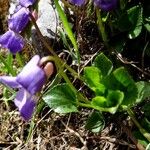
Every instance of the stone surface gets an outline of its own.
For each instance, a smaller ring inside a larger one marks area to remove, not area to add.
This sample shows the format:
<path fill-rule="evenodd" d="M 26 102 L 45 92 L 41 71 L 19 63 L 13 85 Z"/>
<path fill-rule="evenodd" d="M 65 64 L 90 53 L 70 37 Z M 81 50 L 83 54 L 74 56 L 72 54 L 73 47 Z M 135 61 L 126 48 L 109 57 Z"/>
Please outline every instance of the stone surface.
<path fill-rule="evenodd" d="M 38 18 L 37 23 L 44 37 L 45 36 L 50 37 L 50 38 L 54 38 L 56 30 L 57 24 L 57 18 L 55 10 L 52 5 L 51 0 L 40 0 L 38 4 Z"/>
<path fill-rule="evenodd" d="M 56 30 L 58 22 L 58 19 L 57 14 L 53 6 L 52 1 L 53 0 L 40 0 L 38 4 L 38 17 L 37 24 L 42 34 L 46 39 L 49 43 L 51 46 L 52 41 L 55 39 L 56 35 Z M 40 40 L 38 36 L 37 35 L 36 31 L 34 27 L 32 27 L 32 38 L 33 44 L 37 49 L 38 52 L 43 55 L 47 55 L 48 52 L 43 45 Z"/>

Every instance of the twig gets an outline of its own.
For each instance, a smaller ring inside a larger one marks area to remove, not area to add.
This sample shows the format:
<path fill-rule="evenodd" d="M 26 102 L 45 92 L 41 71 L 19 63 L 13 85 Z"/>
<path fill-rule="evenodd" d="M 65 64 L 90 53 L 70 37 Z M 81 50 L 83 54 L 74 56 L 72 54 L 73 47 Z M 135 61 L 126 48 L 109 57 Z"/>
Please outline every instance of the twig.
<path fill-rule="evenodd" d="M 87 142 L 84 140 L 80 134 L 67 126 L 65 124 L 62 120 L 61 123 L 66 127 L 66 131 L 67 130 L 72 134 L 73 134 L 78 137 L 83 144 L 85 149 L 86 150 L 87 149 L 88 150 L 87 146 Z"/>
<path fill-rule="evenodd" d="M 141 62 L 143 72 L 144 70 L 144 58 L 145 52 L 149 43 L 149 41 L 148 41 L 145 46 L 142 53 L 142 57 Z"/>
<path fill-rule="evenodd" d="M 135 137 L 134 137 L 129 129 L 123 125 L 122 128 L 123 130 L 128 136 L 131 140 L 136 146 L 139 150 L 144 150 L 146 149 L 142 146 L 144 145 L 141 145 Z"/>
<path fill-rule="evenodd" d="M 150 77 L 150 73 L 148 72 L 146 72 L 134 64 L 138 62 L 129 61 L 123 60 L 125 59 L 121 56 L 122 55 L 116 52 L 113 52 L 121 62 L 125 64 L 130 65 L 135 68 L 142 73 Z"/>
<path fill-rule="evenodd" d="M 91 137 L 88 139 L 98 138 L 100 140 L 104 140 L 109 141 L 109 142 L 118 144 L 127 146 L 131 148 L 135 148 L 135 145 L 131 144 L 128 143 L 128 142 L 121 140 L 116 139 L 115 137 L 102 136 L 100 137 Z"/>

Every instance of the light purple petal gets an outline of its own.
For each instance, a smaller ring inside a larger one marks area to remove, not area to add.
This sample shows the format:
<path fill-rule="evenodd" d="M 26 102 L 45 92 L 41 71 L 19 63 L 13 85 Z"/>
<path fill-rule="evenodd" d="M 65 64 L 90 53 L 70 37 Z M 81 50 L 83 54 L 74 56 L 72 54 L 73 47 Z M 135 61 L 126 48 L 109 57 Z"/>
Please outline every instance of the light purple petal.
<path fill-rule="evenodd" d="M 29 10 L 28 12 L 27 8 L 23 7 L 22 8 L 17 11 L 17 12 L 12 15 L 8 22 L 8 25 L 10 29 L 18 33 L 22 31 L 26 26 L 29 21 Z"/>
<path fill-rule="evenodd" d="M 85 0 L 68 0 L 73 4 L 79 6 L 83 5 L 85 2 Z"/>
<path fill-rule="evenodd" d="M 46 77 L 45 73 L 41 68 L 37 67 L 35 70 L 33 77 L 34 75 L 34 77 L 32 81 L 29 85 L 27 89 L 31 94 L 34 94 L 40 91 L 41 91 L 42 88 L 46 81 Z"/>
<path fill-rule="evenodd" d="M 19 4 L 23 6 L 23 7 L 27 7 L 34 4 L 36 0 L 19 0 Z"/>
<path fill-rule="evenodd" d="M 118 0 L 94 0 L 95 5 L 96 5 L 102 9 L 104 11 L 110 11 L 116 8 L 117 6 Z"/>
<path fill-rule="evenodd" d="M 31 70 L 30 66 L 34 66 L 38 65 L 40 60 L 40 56 L 38 55 L 33 56 L 32 58 L 27 64 L 24 68 L 27 67 L 28 70 L 30 68 Z"/>
<path fill-rule="evenodd" d="M 10 50 L 10 52 L 14 54 L 22 50 L 24 45 L 24 41 L 22 37 L 18 34 L 10 30 L 8 31 L 4 34 L 0 36 L 0 44 L 1 46 Z"/>
<path fill-rule="evenodd" d="M 29 62 L 23 69 L 19 75 L 17 77 L 17 82 L 21 85 L 31 94 L 35 94 L 35 93 L 40 91 L 42 88 L 46 80 L 46 76 L 45 73 L 38 65 L 40 59 L 41 58 L 37 55 L 33 57 Z"/>
<path fill-rule="evenodd" d="M 22 88 L 22 89 L 19 90 L 14 101 L 15 104 L 18 108 L 22 117 L 23 117 L 23 119 L 27 121 L 30 120 L 34 111 L 35 106 L 36 104 L 33 98 L 32 99 L 32 95 L 29 94 L 26 90 Z"/>
<path fill-rule="evenodd" d="M 14 11 L 14 13 L 16 13 L 23 7 L 21 5 L 17 5 Z"/>
<path fill-rule="evenodd" d="M 21 87 L 20 84 L 18 84 L 17 80 L 16 82 L 16 77 L 4 76 L 0 76 L 0 82 L 12 88 L 20 88 Z"/>

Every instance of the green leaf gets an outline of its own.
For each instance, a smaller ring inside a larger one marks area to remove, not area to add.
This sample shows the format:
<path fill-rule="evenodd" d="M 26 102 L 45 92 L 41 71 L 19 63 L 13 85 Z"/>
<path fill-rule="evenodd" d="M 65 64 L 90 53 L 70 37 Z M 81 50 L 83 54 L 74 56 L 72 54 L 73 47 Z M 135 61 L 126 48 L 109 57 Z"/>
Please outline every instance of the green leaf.
<path fill-rule="evenodd" d="M 127 87 L 131 84 L 134 84 L 134 80 L 132 78 L 129 74 L 124 67 L 119 67 L 121 68 L 117 68 L 113 73 L 114 77 L 125 87 Z"/>
<path fill-rule="evenodd" d="M 55 111 L 55 112 L 60 113 L 64 113 L 77 112 L 78 110 L 77 111 L 76 100 L 76 95 L 71 89 L 68 84 L 62 84 L 58 85 L 51 89 L 45 94 L 43 95 L 43 99 L 47 105 Z"/>
<path fill-rule="evenodd" d="M 105 86 L 100 83 L 101 79 L 102 79 L 102 75 L 100 71 L 97 67 L 85 67 L 84 70 L 84 75 L 85 81 L 89 87 L 90 88 L 96 93 L 99 94 L 103 94 L 105 91 Z"/>
<path fill-rule="evenodd" d="M 25 63 L 24 65 L 23 57 L 18 53 L 16 53 L 16 59 L 20 67 L 24 67 Z"/>
<path fill-rule="evenodd" d="M 95 58 L 94 62 L 94 66 L 100 69 L 101 72 L 103 76 L 106 76 L 110 74 L 113 68 L 113 65 L 111 61 L 102 53 L 100 54 Z"/>
<path fill-rule="evenodd" d="M 8 65 L 13 66 L 13 54 L 9 53 L 8 54 L 6 60 L 7 64 L 10 64 Z"/>
<path fill-rule="evenodd" d="M 91 104 L 95 107 L 100 107 L 104 108 L 107 107 L 107 99 L 105 97 L 101 96 L 97 96 L 93 98 Z"/>
<path fill-rule="evenodd" d="M 150 83 L 149 82 L 139 81 L 141 82 L 137 82 L 136 84 L 138 91 L 138 97 L 136 101 L 138 102 L 142 102 L 141 101 L 146 99 L 146 98 L 150 97 Z"/>
<path fill-rule="evenodd" d="M 137 140 L 137 144 L 142 144 L 145 148 L 149 143 L 145 137 L 139 132 L 141 131 L 134 131 L 133 134 L 134 136 Z"/>
<path fill-rule="evenodd" d="M 107 76 L 104 78 L 103 79 L 101 82 L 103 83 L 101 84 L 105 84 L 104 85 L 107 89 L 114 90 L 119 90 L 123 91 L 124 89 L 124 88 L 120 82 L 114 77 L 113 73 L 111 73 L 111 74 Z"/>
<path fill-rule="evenodd" d="M 109 89 L 108 94 L 106 98 L 101 96 L 96 96 L 98 97 L 93 98 L 91 103 L 93 106 L 94 107 L 97 109 L 101 110 L 102 111 L 109 112 L 113 114 L 117 111 L 118 108 L 121 104 L 123 100 L 124 96 L 123 92 L 119 91 L 120 90 L 114 91 L 110 90 Z"/>
<path fill-rule="evenodd" d="M 150 132 L 150 121 L 147 119 L 150 119 L 145 117 L 140 120 L 142 126 L 149 132 Z M 143 113 L 145 114 L 145 112 Z M 146 116 L 147 115 L 145 115 L 145 116 Z M 149 115 L 148 116 L 149 118 Z"/>
<path fill-rule="evenodd" d="M 36 124 L 35 123 L 33 119 L 32 119 L 30 123 L 30 125 L 28 133 L 27 138 L 25 142 L 28 143 L 30 141 L 33 134 L 34 128 Z"/>
<path fill-rule="evenodd" d="M 119 67 L 121 68 L 116 69 L 113 73 L 114 76 L 118 82 L 120 82 L 123 87 L 119 90 L 123 91 L 125 96 L 124 97 L 124 101 L 123 99 L 122 105 L 128 105 L 126 106 L 132 105 L 136 103 L 136 100 L 138 95 L 138 91 L 136 85 L 134 81 L 127 71 L 126 71 L 124 67 Z"/>
<path fill-rule="evenodd" d="M 144 27 L 148 30 L 146 31 L 150 32 L 150 17 L 148 17 L 144 19 Z"/>
<path fill-rule="evenodd" d="M 72 43 L 72 44 L 74 47 L 75 51 L 78 61 L 79 64 L 80 62 L 80 54 L 79 54 L 77 42 L 71 29 L 70 25 L 64 12 L 58 2 L 58 0 L 54 0 L 55 4 L 57 10 L 61 20 L 63 24 L 65 30 L 68 35 L 69 38 Z"/>
<path fill-rule="evenodd" d="M 110 107 L 114 106 L 114 107 L 118 108 L 118 107 L 122 102 L 124 97 L 124 93 L 118 90 L 116 91 L 109 90 L 108 92 L 107 99 L 107 106 Z"/>
<path fill-rule="evenodd" d="M 150 31 L 150 23 L 145 23 L 144 26 L 147 30 L 149 33 Z"/>
<path fill-rule="evenodd" d="M 13 66 L 12 64 L 9 64 L 10 61 L 7 62 L 4 57 L 0 54 L 0 60 L 8 71 L 12 76 L 15 76 L 16 75 L 16 72 L 14 71 Z M 8 54 L 8 56 L 7 57 L 9 57 L 10 55 Z M 11 60 L 12 62 L 13 60 Z M 11 63 L 13 63 L 11 62 Z"/>
<path fill-rule="evenodd" d="M 132 24 L 132 28 L 128 35 L 129 38 L 132 39 L 136 38 L 141 32 L 142 30 L 143 16 L 143 9 L 142 7 L 138 5 L 139 6 L 135 6 L 131 8 L 128 10 L 128 14 L 129 20 L 130 20 Z"/>
<path fill-rule="evenodd" d="M 85 129 L 86 128 L 91 131 L 95 133 L 97 133 L 103 130 L 105 125 L 105 121 L 103 117 L 102 113 L 100 113 L 99 111 L 96 111 L 92 112 L 92 113 L 88 119 L 86 123 Z"/>

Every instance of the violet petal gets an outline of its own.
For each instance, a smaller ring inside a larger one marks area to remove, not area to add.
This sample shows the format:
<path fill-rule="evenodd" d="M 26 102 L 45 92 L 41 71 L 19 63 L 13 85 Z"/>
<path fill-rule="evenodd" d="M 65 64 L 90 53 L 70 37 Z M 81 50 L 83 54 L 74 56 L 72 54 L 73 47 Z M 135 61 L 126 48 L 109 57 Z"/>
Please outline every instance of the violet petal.
<path fill-rule="evenodd" d="M 19 0 L 19 4 L 23 6 L 23 7 L 27 7 L 33 5 L 36 0 Z"/>
<path fill-rule="evenodd" d="M 26 121 L 30 120 L 34 111 L 34 108 L 36 104 L 32 97 L 33 96 L 29 94 L 26 90 L 22 88 L 22 89 L 19 90 L 14 101 L 15 105 L 17 106 L 19 110 L 21 115 L 25 121 Z"/>
<path fill-rule="evenodd" d="M 85 2 L 85 0 L 69 0 L 70 2 L 71 3 L 75 5 L 80 6 L 84 4 Z"/>
<path fill-rule="evenodd" d="M 22 37 L 18 34 L 10 30 L 8 31 L 4 34 L 0 36 L 0 45 L 5 48 L 9 49 L 11 53 L 15 54 L 16 53 L 23 49 L 24 43 L 24 41 Z"/>
<path fill-rule="evenodd" d="M 27 64 L 23 69 L 19 75 L 17 77 L 17 82 L 21 85 L 31 94 L 35 94 L 35 93 L 40 91 L 42 88 L 46 80 L 46 76 L 44 71 L 38 66 L 38 61 L 39 63 L 40 57 L 37 55 L 33 57 Z"/>
<path fill-rule="evenodd" d="M 22 8 L 12 15 L 8 22 L 8 25 L 10 29 L 18 33 L 22 31 L 26 26 L 29 21 L 29 13 L 27 9 L 28 8 L 23 7 Z"/>
<path fill-rule="evenodd" d="M 99 7 L 104 11 L 110 11 L 116 8 L 117 6 L 117 4 L 118 0 L 94 0 L 95 5 Z"/>
<path fill-rule="evenodd" d="M 0 76 L 0 82 L 12 88 L 20 88 L 21 87 L 19 83 L 16 81 L 16 77 L 4 76 Z"/>

